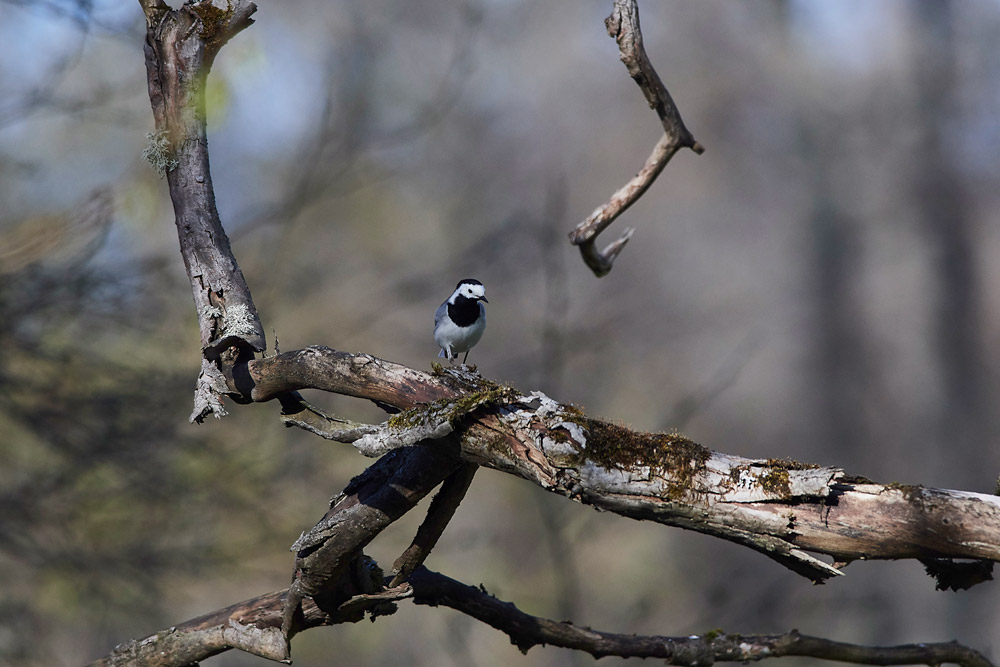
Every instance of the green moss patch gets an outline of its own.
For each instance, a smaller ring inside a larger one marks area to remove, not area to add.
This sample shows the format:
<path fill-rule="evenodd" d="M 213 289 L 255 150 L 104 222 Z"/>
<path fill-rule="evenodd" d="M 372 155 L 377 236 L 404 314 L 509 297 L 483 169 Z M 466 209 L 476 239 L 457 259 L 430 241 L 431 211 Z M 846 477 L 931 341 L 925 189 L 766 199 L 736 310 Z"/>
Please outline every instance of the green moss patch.
<path fill-rule="evenodd" d="M 584 425 L 589 433 L 585 453 L 588 459 L 604 467 L 631 470 L 641 466 L 649 466 L 670 481 L 669 496 L 676 499 L 683 497 L 690 489 L 697 474 L 702 471 L 711 454 L 710 450 L 677 433 L 651 433 L 637 432 L 612 423 L 588 419 Z"/>
<path fill-rule="evenodd" d="M 189 5 L 192 12 L 196 14 L 201 21 L 200 35 L 206 42 L 210 42 L 219 38 L 223 30 L 232 16 L 233 10 L 230 5 L 227 9 L 222 9 L 208 3 L 198 3 Z"/>
<path fill-rule="evenodd" d="M 821 466 L 817 464 L 806 463 L 787 458 L 770 458 L 766 460 L 766 465 L 772 469 L 789 470 L 802 470 L 819 469 Z"/>
<path fill-rule="evenodd" d="M 454 426 L 463 418 L 470 413 L 485 406 L 504 404 L 519 397 L 519 392 L 507 386 L 486 382 L 479 390 L 467 393 L 455 398 L 442 399 L 401 412 L 389 418 L 388 423 L 390 427 L 402 429 L 415 427 L 431 421 L 438 422 L 444 418 Z"/>
<path fill-rule="evenodd" d="M 769 493 L 778 495 L 782 497 L 786 497 L 790 495 L 790 482 L 788 469 L 780 468 L 772 468 L 759 479 L 760 488 Z"/>

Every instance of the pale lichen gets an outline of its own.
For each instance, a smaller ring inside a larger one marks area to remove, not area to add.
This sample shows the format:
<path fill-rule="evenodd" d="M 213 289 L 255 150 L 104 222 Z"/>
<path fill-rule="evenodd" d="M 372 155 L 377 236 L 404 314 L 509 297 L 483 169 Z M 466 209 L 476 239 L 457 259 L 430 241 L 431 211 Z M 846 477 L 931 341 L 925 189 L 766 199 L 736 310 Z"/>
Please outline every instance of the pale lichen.
<path fill-rule="evenodd" d="M 177 168 L 179 161 L 174 157 L 166 131 L 161 129 L 154 132 L 147 133 L 147 146 L 143 149 L 141 156 L 144 160 L 148 161 L 162 178 L 169 172 Z"/>

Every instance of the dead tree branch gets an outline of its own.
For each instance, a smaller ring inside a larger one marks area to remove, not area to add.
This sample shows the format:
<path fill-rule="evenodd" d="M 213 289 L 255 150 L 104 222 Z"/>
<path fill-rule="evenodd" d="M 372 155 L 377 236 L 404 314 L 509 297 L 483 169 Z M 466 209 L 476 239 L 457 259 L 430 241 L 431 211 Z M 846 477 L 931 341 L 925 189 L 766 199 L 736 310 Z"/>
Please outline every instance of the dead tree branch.
<path fill-rule="evenodd" d="M 628 227 L 621 237 L 600 251 L 595 246 L 596 237 L 630 206 L 643 195 L 678 150 L 687 147 L 699 155 L 705 150 L 694 138 L 681 119 L 680 113 L 645 52 L 636 0 L 615 0 L 612 14 L 605 21 L 609 35 L 618 43 L 622 61 L 659 117 L 665 133 L 655 146 L 640 172 L 612 195 L 608 202 L 599 207 L 569 234 L 571 242 L 579 247 L 585 263 L 599 278 L 609 273 L 616 258 L 635 231 Z"/>
<path fill-rule="evenodd" d="M 289 591 L 285 589 L 253 598 L 171 627 L 144 638 L 123 643 L 107 656 L 92 663 L 87 667 L 120 667 L 140 665 L 144 667 L 180 667 L 194 664 L 228 650 L 236 649 L 279 662 L 290 662 L 286 640 L 281 630 L 282 619 Z M 365 616 L 365 612 L 376 613 L 387 608 L 394 601 L 412 597 L 412 587 L 408 584 L 389 589 L 371 585 L 372 576 L 381 572 L 370 559 L 361 558 L 359 564 L 341 584 L 342 591 L 355 593 L 333 613 L 322 610 L 311 598 L 303 600 L 300 609 L 298 630 L 361 621 Z"/>
<path fill-rule="evenodd" d="M 818 582 L 840 574 L 844 564 L 860 559 L 963 558 L 984 560 L 986 568 L 1000 558 L 1000 497 L 898 484 L 883 485 L 845 475 L 841 469 L 783 460 L 754 460 L 711 451 L 677 434 L 647 434 L 591 418 L 573 406 L 561 404 L 538 392 L 527 394 L 452 370 L 435 376 L 366 355 L 352 355 L 317 346 L 249 363 L 245 399 L 266 400 L 278 394 L 311 386 L 406 409 L 380 426 L 371 426 L 353 443 L 361 453 L 372 456 L 429 439 L 459 436 L 464 460 L 516 475 L 562 496 L 625 516 L 686 528 L 743 544 Z M 812 554 L 828 555 L 836 565 L 825 562 Z"/>
<path fill-rule="evenodd" d="M 799 634 L 796 630 L 776 635 L 744 635 L 716 632 L 684 637 L 628 635 L 605 632 L 529 615 L 511 603 L 497 599 L 478 587 L 470 586 L 420 566 L 402 585 L 373 592 L 354 594 L 332 612 L 325 611 L 308 599 L 302 602 L 299 630 L 361 620 L 366 611 L 378 615 L 380 607 L 408 598 L 421 605 L 450 607 L 506 633 L 523 653 L 538 645 L 550 645 L 586 652 L 597 658 L 608 656 L 658 658 L 672 665 L 709 665 L 718 662 L 745 662 L 781 657 L 799 656 L 859 664 L 882 665 L 922 664 L 935 666 L 950 662 L 965 667 L 991 667 L 991 663 L 979 652 L 956 642 L 877 647 L 843 643 Z M 280 628 L 284 603 L 288 590 L 263 595 L 173 627 L 146 638 L 121 645 L 110 655 L 89 667 L 113 667 L 140 664 L 166 667 L 191 664 L 234 647 L 275 661 L 288 661 Z"/>
<path fill-rule="evenodd" d="M 981 654 L 956 642 L 879 647 L 848 644 L 800 634 L 796 631 L 775 635 L 744 635 L 713 632 L 702 636 L 674 637 L 613 634 L 533 616 L 521 611 L 512 603 L 501 601 L 479 588 L 467 585 L 421 567 L 410 579 L 414 592 L 414 603 L 447 606 L 473 617 L 507 634 L 514 645 L 524 652 L 537 645 L 552 645 L 584 651 L 598 658 L 608 656 L 658 658 L 671 665 L 695 666 L 727 661 L 744 662 L 776 657 L 802 656 L 853 663 L 883 665 L 922 664 L 935 666 L 944 663 L 954 663 L 968 667 L 988 667 L 991 663 Z"/>
<path fill-rule="evenodd" d="M 292 548 L 297 554 L 293 580 L 285 605 L 281 627 L 284 635 L 290 639 L 299 627 L 302 601 L 309 597 L 323 608 L 331 612 L 353 595 L 353 589 L 345 590 L 337 585 L 344 577 L 350 565 L 360 557 L 360 550 L 389 525 L 411 509 L 438 484 L 460 466 L 456 440 L 449 438 L 429 446 L 414 446 L 390 452 L 351 481 L 347 488 L 331 501 L 330 510 L 311 530 L 301 535 Z"/>
<path fill-rule="evenodd" d="M 445 479 L 438 494 L 433 498 L 425 520 L 420 526 L 411 544 L 397 559 L 393 565 L 393 577 L 389 585 L 390 588 L 400 585 L 409 579 L 410 575 L 423 563 L 440 538 L 468 490 L 478 467 L 474 464 L 464 463 Z"/>
<path fill-rule="evenodd" d="M 456 443 L 437 442 L 432 445 L 409 447 L 388 453 L 351 482 L 333 501 L 327 514 L 292 546 L 297 558 L 291 588 L 257 598 L 209 614 L 143 639 L 125 643 L 95 665 L 189 665 L 234 647 L 272 660 L 287 662 L 290 658 L 290 638 L 306 628 L 362 620 L 366 611 L 379 616 L 394 611 L 391 601 L 411 596 L 409 584 L 385 586 L 385 578 L 376 564 L 361 553 L 364 546 L 456 470 L 451 486 L 441 491 L 446 497 L 434 511 L 439 527 L 421 528 L 419 561 L 426 556 L 443 527 L 444 514 L 450 519 L 459 489 L 463 495 L 471 476 L 468 464 L 461 465 Z"/>
<path fill-rule="evenodd" d="M 265 336 L 247 285 L 233 254 L 216 206 L 208 156 L 204 86 L 216 54 L 225 42 L 251 24 L 256 5 L 245 0 L 232 0 L 222 10 L 207 0 L 187 4 L 175 11 L 160 0 L 140 0 L 148 23 L 145 50 L 148 87 L 156 128 L 150 139 L 158 144 L 153 153 L 161 153 L 156 162 L 164 170 L 173 203 L 181 250 L 192 288 L 201 334 L 202 362 L 192 419 L 199 421 L 210 414 L 225 415 L 220 396 L 225 385 L 219 369 L 220 356 L 247 359 L 265 348 Z"/>

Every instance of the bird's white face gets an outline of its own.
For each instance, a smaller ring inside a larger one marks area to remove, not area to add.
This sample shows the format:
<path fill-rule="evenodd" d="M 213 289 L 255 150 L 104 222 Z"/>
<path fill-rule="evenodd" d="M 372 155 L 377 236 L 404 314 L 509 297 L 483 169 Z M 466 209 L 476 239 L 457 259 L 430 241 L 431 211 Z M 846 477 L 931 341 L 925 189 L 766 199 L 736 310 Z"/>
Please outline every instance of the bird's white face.
<path fill-rule="evenodd" d="M 462 295 L 470 299 L 475 299 L 480 300 L 485 298 L 485 290 L 483 285 L 464 283 L 458 288 L 457 293 Z"/>

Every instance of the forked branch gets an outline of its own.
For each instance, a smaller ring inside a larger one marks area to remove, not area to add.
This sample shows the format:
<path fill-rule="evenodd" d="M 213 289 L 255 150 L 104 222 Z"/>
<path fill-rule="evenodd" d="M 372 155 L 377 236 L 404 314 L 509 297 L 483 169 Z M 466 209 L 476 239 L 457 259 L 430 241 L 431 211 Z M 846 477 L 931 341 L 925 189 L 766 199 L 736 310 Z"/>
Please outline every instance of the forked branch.
<path fill-rule="evenodd" d="M 367 426 L 353 444 L 363 455 L 376 456 L 417 443 L 458 436 L 463 460 L 514 474 L 547 490 L 623 516 L 687 528 L 744 545 L 817 582 L 841 574 L 843 565 L 858 559 L 941 558 L 982 560 L 981 581 L 987 577 L 994 561 L 1000 560 L 1000 497 L 898 484 L 883 485 L 845 475 L 841 469 L 785 460 L 753 460 L 709 450 L 677 434 L 647 434 L 588 417 L 573 406 L 559 403 L 539 392 L 525 393 L 489 382 L 476 375 L 450 370 L 434 375 L 365 355 L 353 355 L 321 347 L 312 347 L 249 363 L 243 400 L 266 400 L 284 392 L 312 387 L 378 401 L 404 410 L 383 424 Z M 322 423 L 312 423 L 308 430 L 322 432 Z M 827 555 L 832 564 L 813 555 Z"/>
<path fill-rule="evenodd" d="M 705 150 L 694 138 L 681 119 L 680 113 L 645 52 L 636 0 L 615 0 L 613 11 L 605 22 L 610 36 L 618 43 L 622 61 L 660 119 L 664 132 L 640 172 L 613 194 L 608 202 L 599 207 L 570 233 L 571 242 L 579 247 L 584 261 L 599 278 L 611 271 L 614 260 L 635 231 L 628 227 L 620 238 L 607 246 L 603 251 L 598 251 L 595 244 L 596 237 L 630 206 L 643 195 L 678 150 L 685 147 L 690 148 L 699 155 Z"/>
<path fill-rule="evenodd" d="M 345 490 L 332 500 L 329 511 L 311 530 L 301 535 L 292 547 L 296 554 L 293 582 L 286 599 L 281 626 L 283 634 L 290 639 L 301 623 L 302 603 L 309 598 L 331 613 L 351 596 L 352 590 L 341 585 L 351 565 L 360 555 L 360 551 L 383 530 L 410 510 L 438 484 L 460 466 L 456 442 L 450 437 L 432 446 L 414 446 L 391 452 L 351 481 Z"/>
<path fill-rule="evenodd" d="M 411 544 L 397 559 L 393 565 L 393 577 L 389 585 L 390 588 L 400 585 L 408 580 L 411 574 L 422 565 L 440 538 L 464 497 L 470 486 L 478 466 L 470 463 L 464 463 L 444 480 L 438 493 L 433 499 L 424 522 L 420 526 Z"/>

